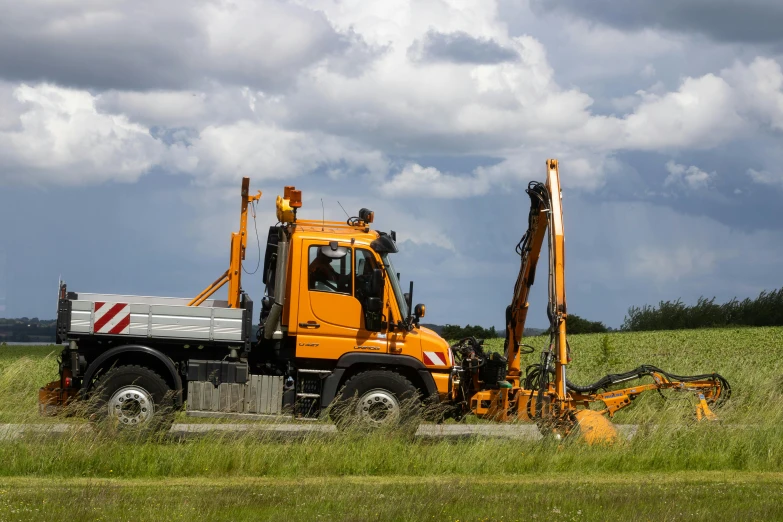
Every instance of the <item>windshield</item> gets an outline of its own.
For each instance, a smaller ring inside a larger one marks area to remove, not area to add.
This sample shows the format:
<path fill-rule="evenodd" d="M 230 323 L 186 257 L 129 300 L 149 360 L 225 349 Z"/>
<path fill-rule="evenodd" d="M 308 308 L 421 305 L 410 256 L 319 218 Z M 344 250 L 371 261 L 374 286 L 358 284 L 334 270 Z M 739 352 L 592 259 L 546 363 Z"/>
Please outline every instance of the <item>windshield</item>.
<path fill-rule="evenodd" d="M 387 253 L 383 253 L 381 256 L 386 272 L 393 289 L 400 311 L 402 319 L 406 319 L 409 316 L 407 303 L 404 298 L 403 293 L 392 262 Z"/>

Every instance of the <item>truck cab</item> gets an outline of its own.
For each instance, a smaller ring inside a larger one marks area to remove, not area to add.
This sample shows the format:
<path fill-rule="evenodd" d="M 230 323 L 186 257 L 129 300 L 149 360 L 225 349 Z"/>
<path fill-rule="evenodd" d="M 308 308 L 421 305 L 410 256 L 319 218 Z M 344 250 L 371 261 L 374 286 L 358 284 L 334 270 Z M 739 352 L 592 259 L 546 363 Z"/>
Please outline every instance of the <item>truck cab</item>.
<path fill-rule="evenodd" d="M 291 367 L 297 368 L 302 384 L 311 391 L 299 397 L 300 414 L 325 408 L 335 399 L 337 391 L 353 378 L 366 371 L 384 371 L 394 373 L 408 381 L 418 395 L 433 401 L 446 400 L 449 394 L 453 359 L 448 343 L 431 330 L 418 326 L 418 320 L 425 308 L 418 304 L 418 312 L 412 309 L 411 292 L 404 293 L 393 264 L 393 256 L 397 251 L 396 234 L 370 230 L 373 212 L 363 209 L 346 223 L 297 220 L 293 214 L 285 211 L 286 199 L 278 200 L 278 216 L 282 225 L 270 228 L 264 264 L 265 295 L 262 300 L 258 351 L 266 356 L 266 371 L 285 371 Z M 301 370 L 322 371 L 302 378 Z M 280 307 L 279 315 L 273 310 Z"/>

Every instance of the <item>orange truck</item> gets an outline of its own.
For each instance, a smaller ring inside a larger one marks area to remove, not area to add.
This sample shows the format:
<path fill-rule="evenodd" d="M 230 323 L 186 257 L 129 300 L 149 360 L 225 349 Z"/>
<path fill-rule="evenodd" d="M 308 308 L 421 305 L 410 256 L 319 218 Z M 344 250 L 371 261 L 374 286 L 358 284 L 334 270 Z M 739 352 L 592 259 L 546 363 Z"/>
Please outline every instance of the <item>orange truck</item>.
<path fill-rule="evenodd" d="M 576 431 L 591 441 L 613 439 L 617 434 L 608 419 L 646 389 L 666 389 L 691 392 L 698 418 L 715 418 L 710 406 L 729 397 L 729 384 L 718 374 L 678 376 L 645 364 L 627 373 L 608 375 L 584 387 L 568 381 L 566 370 L 571 358 L 566 335 L 567 314 L 565 298 L 564 239 L 558 162 L 547 159 L 547 182 L 529 184 L 530 209 L 527 230 L 517 247 L 521 267 L 506 316 L 505 353 L 486 352 L 480 339 L 462 339 L 451 345 L 432 330 L 418 325 L 426 307 L 413 304 L 413 282 L 405 292 L 392 261 L 397 248 L 395 233 L 372 230 L 373 212 L 364 208 L 346 222 L 302 220 L 296 216 L 303 203 L 302 193 L 290 186 L 276 200 L 278 224 L 269 228 L 263 264 L 264 293 L 260 300 L 259 328 L 254 329 L 254 303 L 241 286 L 242 261 L 246 255 L 248 210 L 262 195 L 250 195 L 248 178 L 242 182 L 240 230 L 232 234 L 229 269 L 193 299 L 70 292 L 62 282 L 58 301 L 57 339 L 63 346 L 59 379 L 39 390 L 40 412 L 53 413 L 89 398 L 91 418 L 125 429 L 166 428 L 178 408 L 186 407 L 188 415 L 252 418 L 284 414 L 311 419 L 329 415 L 336 421 L 349 420 L 371 427 L 399 422 L 431 403 L 437 419 L 475 415 L 500 421 L 517 420 L 536 422 L 544 432 L 564 436 Z M 538 362 L 521 369 L 521 356 L 534 350 L 522 341 L 528 306 L 527 298 L 546 237 L 549 256 L 549 300 L 550 338 Z M 214 292 L 228 284 L 227 300 L 212 299 Z M 618 388 L 621 383 L 648 377 L 632 388 Z"/>

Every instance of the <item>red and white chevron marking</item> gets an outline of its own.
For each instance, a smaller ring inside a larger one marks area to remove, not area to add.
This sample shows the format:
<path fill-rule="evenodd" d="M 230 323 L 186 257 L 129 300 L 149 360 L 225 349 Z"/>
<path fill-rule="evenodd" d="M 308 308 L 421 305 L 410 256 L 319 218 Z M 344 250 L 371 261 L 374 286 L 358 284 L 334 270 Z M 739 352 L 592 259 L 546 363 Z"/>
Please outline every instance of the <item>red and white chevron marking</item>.
<path fill-rule="evenodd" d="M 127 303 L 118 303 L 94 302 L 94 322 L 93 333 L 116 334 L 128 334 L 130 322 L 130 305 Z"/>
<path fill-rule="evenodd" d="M 441 352 L 434 352 L 424 351 L 424 364 L 428 366 L 447 366 L 447 360 L 445 354 Z"/>

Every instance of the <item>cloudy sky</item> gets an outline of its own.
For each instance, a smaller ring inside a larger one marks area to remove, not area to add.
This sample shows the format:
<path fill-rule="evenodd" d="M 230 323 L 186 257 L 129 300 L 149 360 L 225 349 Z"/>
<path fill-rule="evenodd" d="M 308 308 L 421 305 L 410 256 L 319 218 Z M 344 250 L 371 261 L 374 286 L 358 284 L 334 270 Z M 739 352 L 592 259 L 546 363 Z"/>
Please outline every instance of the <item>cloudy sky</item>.
<path fill-rule="evenodd" d="M 428 321 L 501 326 L 519 264 L 513 248 L 526 227 L 528 180 L 543 179 L 545 158 L 560 158 L 564 193 L 569 311 L 617 327 L 629 306 L 682 297 L 688 303 L 702 295 L 728 299 L 782 286 L 783 197 L 783 4 L 778 0 L 641 0 L 634 2 L 562 0 L 225 0 L 85 0 L 0 2 L 0 286 L 0 316 L 55 317 L 56 282 L 61 275 L 73 290 L 191 297 L 226 268 L 229 233 L 237 227 L 238 185 L 243 175 L 264 192 L 257 216 L 261 240 L 272 221 L 273 199 L 289 183 L 303 190 L 305 217 L 321 217 L 321 199 L 328 219 L 344 219 L 338 201 L 352 212 L 364 205 L 375 210 L 378 229 L 396 229 L 402 250 L 395 261 L 404 281 L 416 280 L 415 301 L 427 303 Z M 539 282 L 529 326 L 545 326 L 545 290 Z M 258 300 L 263 290 L 259 276 L 245 277 L 245 289 Z M 258 258 L 251 238 L 246 264 L 252 271 Z"/>

